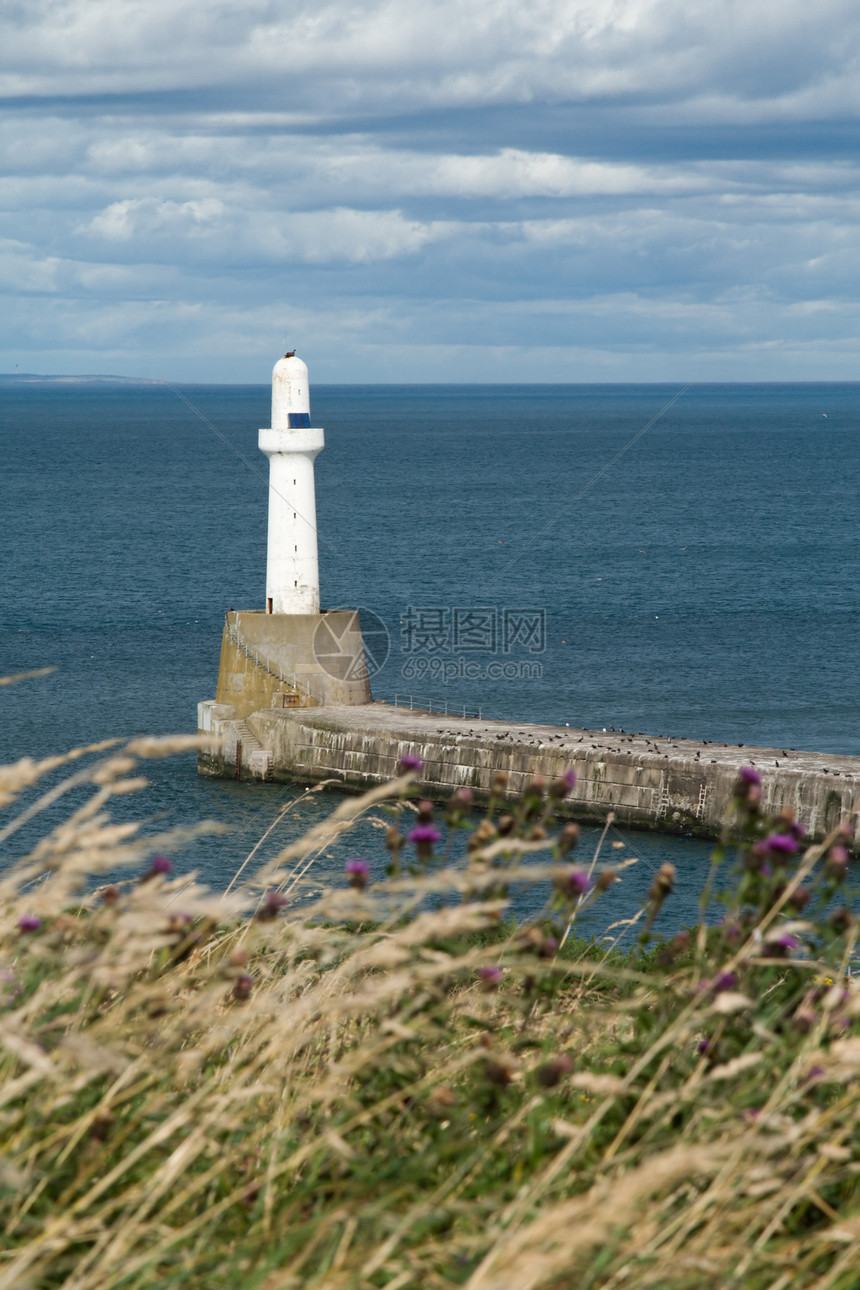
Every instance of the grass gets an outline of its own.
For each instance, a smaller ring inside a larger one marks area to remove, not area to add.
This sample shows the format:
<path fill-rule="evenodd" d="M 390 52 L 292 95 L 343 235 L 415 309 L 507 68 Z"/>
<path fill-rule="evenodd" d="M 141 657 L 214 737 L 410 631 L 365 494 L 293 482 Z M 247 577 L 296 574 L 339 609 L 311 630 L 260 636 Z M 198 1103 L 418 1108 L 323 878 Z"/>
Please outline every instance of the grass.
<path fill-rule="evenodd" d="M 442 814 L 414 800 L 414 769 L 384 789 L 343 802 L 331 818 L 224 894 L 172 874 L 161 854 L 186 840 L 188 831 L 154 837 L 110 819 L 111 800 L 142 787 L 141 763 L 189 747 L 181 740 L 136 740 L 0 769 L 0 802 L 9 814 L 5 837 L 72 786 L 88 797 L 0 881 L 0 1290 L 179 1287 L 532 1290 L 639 1287 L 846 1290 L 859 1284 L 860 1188 L 860 990 L 850 974 L 857 926 L 844 902 L 852 827 L 846 822 L 820 846 L 804 848 L 794 820 L 763 818 L 754 772 L 738 783 L 734 812 L 713 862 L 736 870 L 722 922 L 682 928 L 670 941 L 655 941 L 650 924 L 672 896 L 673 871 L 663 866 L 640 913 L 597 942 L 578 938 L 576 917 L 592 901 L 606 902 L 606 925 L 613 923 L 612 868 L 575 863 L 576 827 L 553 825 L 553 804 L 566 787 L 536 783 L 512 806 L 502 781 L 483 819 L 462 791 Z M 361 863 L 321 897 L 301 899 L 305 861 L 370 811 L 385 823 L 390 877 L 372 886 Z M 524 928 L 508 921 L 508 891 L 520 882 L 544 885 L 544 913 Z M 468 863 L 451 867 L 445 833 L 468 830 Z M 67 776 L 26 809 L 20 798 L 66 766 Z"/>

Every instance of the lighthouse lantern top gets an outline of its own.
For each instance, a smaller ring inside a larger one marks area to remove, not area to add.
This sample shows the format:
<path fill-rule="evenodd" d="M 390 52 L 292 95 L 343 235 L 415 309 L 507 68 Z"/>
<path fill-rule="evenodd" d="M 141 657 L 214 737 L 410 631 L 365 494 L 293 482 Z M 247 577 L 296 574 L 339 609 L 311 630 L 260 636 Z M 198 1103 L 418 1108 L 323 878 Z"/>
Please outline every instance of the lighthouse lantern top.
<path fill-rule="evenodd" d="M 271 426 L 272 430 L 296 429 L 310 426 L 310 409 L 308 371 L 306 364 L 292 354 L 278 360 L 274 366 L 272 378 L 272 403 Z"/>

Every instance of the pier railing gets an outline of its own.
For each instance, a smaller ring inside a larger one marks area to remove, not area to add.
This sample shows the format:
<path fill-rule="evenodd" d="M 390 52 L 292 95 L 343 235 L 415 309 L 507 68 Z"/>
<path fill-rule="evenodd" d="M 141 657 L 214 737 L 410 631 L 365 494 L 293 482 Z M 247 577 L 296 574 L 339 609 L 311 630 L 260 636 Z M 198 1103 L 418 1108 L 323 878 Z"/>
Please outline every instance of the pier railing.
<path fill-rule="evenodd" d="M 394 706 L 402 707 L 419 710 L 441 715 L 478 719 L 482 719 L 482 710 L 478 708 L 472 708 L 446 699 L 442 700 L 431 699 L 395 692 L 392 702 Z"/>

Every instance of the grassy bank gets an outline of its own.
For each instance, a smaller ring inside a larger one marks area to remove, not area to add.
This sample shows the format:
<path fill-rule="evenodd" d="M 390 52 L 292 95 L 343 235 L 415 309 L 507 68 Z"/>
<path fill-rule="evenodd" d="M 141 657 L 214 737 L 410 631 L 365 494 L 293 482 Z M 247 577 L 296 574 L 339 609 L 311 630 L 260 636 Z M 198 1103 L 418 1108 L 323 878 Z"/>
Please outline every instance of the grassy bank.
<path fill-rule="evenodd" d="M 610 899 L 621 866 L 578 856 L 576 827 L 553 825 L 553 806 L 570 785 L 534 783 L 511 814 L 500 798 L 478 819 L 466 793 L 441 812 L 412 799 L 413 766 L 388 788 L 343 803 L 333 817 L 224 894 L 173 874 L 166 858 L 188 834 L 149 836 L 110 820 L 111 798 L 139 789 L 146 758 L 178 752 L 188 741 L 151 741 L 72 753 L 65 782 L 86 798 L 0 881 L 0 1287 L 260 1287 L 516 1290 L 594 1287 L 852 1287 L 858 1285 L 860 992 L 849 974 L 857 928 L 845 898 L 852 827 L 847 821 L 820 847 L 805 848 L 795 820 L 762 818 L 754 771 L 743 776 L 715 863 L 736 873 L 721 922 L 681 928 L 671 941 L 654 941 L 650 923 L 672 898 L 674 873 L 664 865 L 637 917 L 596 943 L 577 938 L 577 917 L 586 906 Z M 302 894 L 308 859 L 368 813 L 377 819 L 390 877 L 373 885 L 363 856 L 348 862 L 342 885 L 311 899 Z M 62 758 L 0 769 L 0 800 L 10 837 L 41 779 L 65 771 Z M 507 921 L 507 895 L 515 883 L 538 883 L 547 894 L 543 914 L 522 928 Z M 459 828 L 468 832 L 468 864 L 448 866 L 448 837 Z"/>

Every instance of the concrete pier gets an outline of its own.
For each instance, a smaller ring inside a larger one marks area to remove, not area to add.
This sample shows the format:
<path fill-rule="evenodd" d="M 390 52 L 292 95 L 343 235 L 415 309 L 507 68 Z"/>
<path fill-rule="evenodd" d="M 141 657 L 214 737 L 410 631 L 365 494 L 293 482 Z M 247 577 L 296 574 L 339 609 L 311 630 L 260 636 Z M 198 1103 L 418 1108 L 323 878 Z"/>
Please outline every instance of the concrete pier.
<path fill-rule="evenodd" d="M 419 785 L 426 796 L 445 800 L 456 787 L 470 786 L 478 798 L 489 793 L 496 772 L 508 772 L 510 796 L 516 796 L 535 773 L 554 778 L 572 766 L 577 771 L 577 785 L 558 812 L 583 822 L 603 822 L 610 809 L 621 826 L 712 838 L 720 832 L 740 767 L 753 764 L 762 775 L 763 807 L 772 812 L 791 805 L 812 837 L 821 838 L 845 816 L 860 811 L 860 758 L 758 747 L 446 716 L 377 703 L 255 711 L 238 723 L 226 708 L 210 704 L 199 724 L 223 739 L 221 751 L 200 756 L 202 774 L 251 776 L 263 766 L 265 778 L 312 783 L 331 778 L 356 789 L 393 779 L 400 757 L 411 752 L 425 762 Z M 251 763 L 241 761 L 242 734 L 264 752 Z"/>

